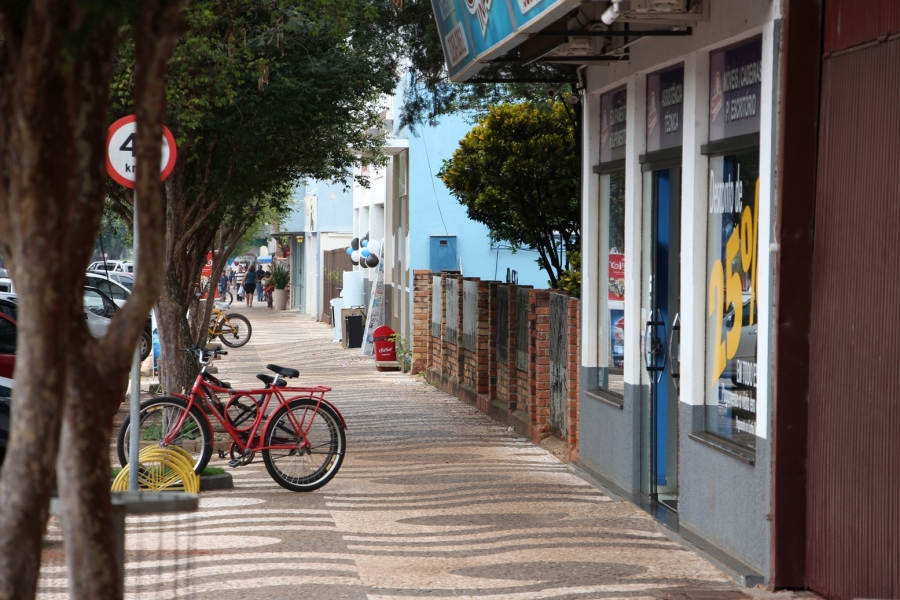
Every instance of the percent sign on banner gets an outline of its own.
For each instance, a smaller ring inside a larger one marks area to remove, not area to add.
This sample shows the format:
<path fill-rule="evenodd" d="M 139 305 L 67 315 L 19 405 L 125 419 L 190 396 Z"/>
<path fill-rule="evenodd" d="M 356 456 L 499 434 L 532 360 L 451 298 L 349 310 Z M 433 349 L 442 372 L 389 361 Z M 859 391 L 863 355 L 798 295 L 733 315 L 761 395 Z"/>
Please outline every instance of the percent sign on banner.
<path fill-rule="evenodd" d="M 133 114 L 120 119 L 109 127 L 107 141 L 107 173 L 119 184 L 127 188 L 134 189 L 136 179 L 135 169 L 136 161 L 136 118 Z M 177 152 L 173 135 L 167 127 L 163 125 L 163 133 L 161 159 L 161 181 L 165 180 L 171 173 L 175 165 Z"/>

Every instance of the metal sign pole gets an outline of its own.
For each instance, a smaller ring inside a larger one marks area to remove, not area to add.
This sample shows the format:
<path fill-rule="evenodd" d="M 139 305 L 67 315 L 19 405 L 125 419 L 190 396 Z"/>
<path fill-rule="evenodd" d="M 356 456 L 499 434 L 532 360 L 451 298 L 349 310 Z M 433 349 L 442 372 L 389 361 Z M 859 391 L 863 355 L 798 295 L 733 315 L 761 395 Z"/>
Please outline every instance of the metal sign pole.
<path fill-rule="evenodd" d="M 138 491 L 138 461 L 140 438 L 140 369 L 141 365 L 140 356 L 140 338 L 134 350 L 131 373 L 130 422 L 129 456 L 128 461 L 129 467 L 129 490 L 133 492 Z M 135 279 L 138 269 L 138 255 L 139 245 L 137 193 L 135 189 L 134 196 L 133 219 L 133 251 L 134 257 L 133 271 Z"/>

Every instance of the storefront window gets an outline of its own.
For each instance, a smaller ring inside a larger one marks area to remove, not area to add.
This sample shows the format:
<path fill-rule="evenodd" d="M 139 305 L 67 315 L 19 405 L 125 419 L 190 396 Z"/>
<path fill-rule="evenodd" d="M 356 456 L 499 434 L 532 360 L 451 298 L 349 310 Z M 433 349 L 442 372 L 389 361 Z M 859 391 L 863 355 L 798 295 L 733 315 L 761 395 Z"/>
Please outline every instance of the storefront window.
<path fill-rule="evenodd" d="M 608 356 L 604 364 L 600 364 L 598 388 L 618 394 L 624 394 L 624 346 L 625 328 L 624 311 L 625 289 L 625 198 L 624 191 L 625 179 L 624 172 L 618 171 L 601 177 L 601 183 L 604 199 L 602 205 L 607 212 L 609 231 L 608 236 L 607 269 L 606 288 L 607 303 L 600 317 L 605 326 L 603 330 L 609 333 L 609 338 L 599 342 L 606 346 L 599 356 Z"/>
<path fill-rule="evenodd" d="M 620 397 L 624 396 L 624 348 L 625 328 L 624 311 L 625 289 L 625 187 L 624 158 L 626 153 L 627 107 L 627 93 L 625 88 L 620 88 L 601 96 L 600 167 L 600 203 L 601 227 L 608 227 L 608 241 L 605 247 L 598 248 L 600 259 L 598 317 L 600 332 L 598 339 L 598 375 L 597 388 Z"/>
<path fill-rule="evenodd" d="M 757 272 L 759 209 L 759 151 L 753 151 L 735 155 L 710 157 L 707 271 L 706 407 L 706 430 L 751 448 L 756 446 L 757 355 L 758 316 Z"/>

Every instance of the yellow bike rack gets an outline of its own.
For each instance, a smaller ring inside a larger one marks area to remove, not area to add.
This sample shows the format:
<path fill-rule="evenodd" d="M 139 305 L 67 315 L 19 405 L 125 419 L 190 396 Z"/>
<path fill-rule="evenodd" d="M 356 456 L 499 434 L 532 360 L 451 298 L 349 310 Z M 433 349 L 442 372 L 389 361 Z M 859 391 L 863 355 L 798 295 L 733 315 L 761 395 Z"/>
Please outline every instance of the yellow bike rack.
<path fill-rule="evenodd" d="M 198 494 L 200 490 L 200 477 L 194 472 L 194 458 L 182 448 L 177 446 L 149 446 L 142 449 L 139 454 L 138 486 L 141 491 L 183 491 L 190 494 Z M 125 465 L 113 481 L 112 488 L 114 492 L 128 491 L 130 465 Z"/>

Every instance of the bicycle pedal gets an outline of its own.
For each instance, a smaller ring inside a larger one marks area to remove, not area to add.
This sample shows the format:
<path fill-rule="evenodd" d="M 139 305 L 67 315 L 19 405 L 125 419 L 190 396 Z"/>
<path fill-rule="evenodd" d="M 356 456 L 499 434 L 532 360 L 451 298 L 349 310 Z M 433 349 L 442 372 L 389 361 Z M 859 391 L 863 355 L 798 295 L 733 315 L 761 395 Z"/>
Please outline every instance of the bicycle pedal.
<path fill-rule="evenodd" d="M 240 466 L 242 461 L 240 459 L 236 459 L 234 460 L 230 460 L 228 463 L 229 466 L 233 468 Z"/>

